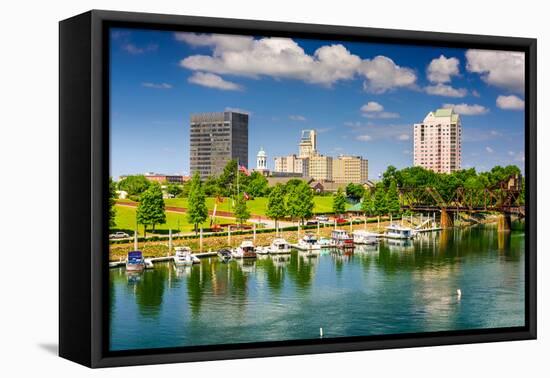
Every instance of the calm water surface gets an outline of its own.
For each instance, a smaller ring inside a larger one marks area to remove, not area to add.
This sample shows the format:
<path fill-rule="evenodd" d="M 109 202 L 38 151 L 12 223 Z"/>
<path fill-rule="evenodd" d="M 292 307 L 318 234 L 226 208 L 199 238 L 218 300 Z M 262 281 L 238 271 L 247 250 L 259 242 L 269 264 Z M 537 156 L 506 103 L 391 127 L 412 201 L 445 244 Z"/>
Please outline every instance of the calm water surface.
<path fill-rule="evenodd" d="M 325 338 L 334 337 L 518 326 L 524 326 L 524 232 L 499 233 L 494 227 L 473 227 L 429 234 L 408 243 L 383 241 L 379 246 L 359 248 L 350 256 L 327 253 L 311 258 L 295 252 L 283 259 L 267 257 L 253 261 L 222 263 L 214 257 L 190 268 L 176 268 L 171 264 L 159 264 L 153 269 L 137 275 L 127 275 L 124 269 L 110 269 L 111 317 L 110 335 L 112 350 L 170 347 L 315 338 L 319 338 L 319 327 L 323 328 Z M 461 288 L 462 296 L 458 298 L 456 290 Z"/>

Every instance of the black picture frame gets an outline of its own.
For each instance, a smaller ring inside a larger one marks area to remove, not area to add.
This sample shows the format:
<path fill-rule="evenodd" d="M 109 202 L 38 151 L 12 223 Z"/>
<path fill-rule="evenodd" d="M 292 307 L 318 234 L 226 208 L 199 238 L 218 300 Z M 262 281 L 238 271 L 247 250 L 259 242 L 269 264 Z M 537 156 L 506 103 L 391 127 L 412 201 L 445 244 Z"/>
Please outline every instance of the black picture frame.
<path fill-rule="evenodd" d="M 537 72 L 536 39 L 351 27 L 138 13 L 93 10 L 60 22 L 59 83 L 60 204 L 59 247 L 59 356 L 90 367 L 102 367 L 289 355 L 503 341 L 536 339 L 536 305 L 536 76 Z M 521 51 L 526 54 L 525 130 L 526 216 L 525 294 L 526 325 L 522 327 L 464 331 L 454 331 L 329 339 L 188 347 L 124 352 L 108 352 L 108 268 L 106 263 L 108 254 L 108 209 L 109 127 L 108 28 L 113 26 L 136 27 L 146 29 L 246 34 L 439 46 Z"/>

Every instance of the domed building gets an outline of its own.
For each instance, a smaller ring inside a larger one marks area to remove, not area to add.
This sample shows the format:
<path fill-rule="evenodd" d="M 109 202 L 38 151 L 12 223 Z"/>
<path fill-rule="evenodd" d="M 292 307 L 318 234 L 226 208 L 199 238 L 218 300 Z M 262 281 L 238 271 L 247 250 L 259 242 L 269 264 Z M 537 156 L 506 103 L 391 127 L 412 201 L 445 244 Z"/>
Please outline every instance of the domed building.
<path fill-rule="evenodd" d="M 260 149 L 257 154 L 257 161 L 255 171 L 262 173 L 265 177 L 269 175 L 269 171 L 267 167 L 267 155 L 262 146 Z"/>

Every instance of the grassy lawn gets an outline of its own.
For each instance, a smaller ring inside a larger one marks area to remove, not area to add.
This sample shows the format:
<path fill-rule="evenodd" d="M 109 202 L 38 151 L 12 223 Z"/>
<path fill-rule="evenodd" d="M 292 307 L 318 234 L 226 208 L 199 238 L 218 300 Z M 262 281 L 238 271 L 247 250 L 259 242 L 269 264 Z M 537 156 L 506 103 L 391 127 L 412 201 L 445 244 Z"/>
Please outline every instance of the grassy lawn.
<path fill-rule="evenodd" d="M 332 196 L 314 196 L 314 213 L 331 213 L 333 200 Z M 263 197 L 259 197 L 251 200 L 247 201 L 248 208 L 252 214 L 261 215 L 265 215 L 265 211 L 268 199 Z M 175 198 L 171 199 L 165 199 L 166 206 L 171 206 L 187 208 L 188 206 L 188 202 L 187 198 Z M 232 212 L 232 201 L 226 198 L 222 204 L 218 204 L 218 210 Z M 213 210 L 215 201 L 215 198 L 207 198 L 207 206 L 209 210 Z"/>
<path fill-rule="evenodd" d="M 166 212 L 166 223 L 161 225 L 157 225 L 155 233 L 167 233 L 170 228 L 176 233 L 179 225 L 180 232 L 188 232 L 193 231 L 193 225 L 189 224 L 186 219 L 186 214 L 182 214 L 170 212 Z M 136 209 L 128 206 L 116 206 L 116 220 L 115 218 L 116 225 L 115 230 L 122 230 L 130 234 L 133 234 L 135 228 L 136 216 Z M 143 226 L 139 225 L 139 235 L 143 235 Z M 204 227 L 209 227 L 209 219 L 201 225 Z M 151 233 L 151 227 L 150 226 L 147 233 Z"/>

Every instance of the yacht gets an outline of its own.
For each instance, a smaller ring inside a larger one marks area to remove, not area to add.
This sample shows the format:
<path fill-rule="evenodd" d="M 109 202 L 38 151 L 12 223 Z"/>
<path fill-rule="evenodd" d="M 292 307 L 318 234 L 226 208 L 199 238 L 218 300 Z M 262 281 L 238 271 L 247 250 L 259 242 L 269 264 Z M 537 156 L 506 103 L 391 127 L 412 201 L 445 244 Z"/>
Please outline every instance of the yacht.
<path fill-rule="evenodd" d="M 353 238 L 354 244 L 369 245 L 373 245 L 378 243 L 378 234 L 370 232 L 363 230 L 353 231 Z"/>
<path fill-rule="evenodd" d="M 311 233 L 307 233 L 301 238 L 300 239 L 295 247 L 300 250 L 309 251 L 313 251 L 317 250 L 317 251 L 321 249 L 321 245 L 318 241 L 317 237 Z"/>
<path fill-rule="evenodd" d="M 217 252 L 218 257 L 222 260 L 221 261 L 226 263 L 230 261 L 232 259 L 232 255 L 231 250 L 227 249 L 222 249 Z"/>
<path fill-rule="evenodd" d="M 145 263 L 142 252 L 140 251 L 130 251 L 127 256 L 126 267 L 126 271 L 129 272 L 140 272 L 144 270 L 145 268 Z"/>
<path fill-rule="evenodd" d="M 173 258 L 173 261 L 176 266 L 190 266 L 194 264 L 195 263 L 200 262 L 197 257 L 193 255 L 191 249 L 188 247 L 175 247 L 175 254 Z"/>
<path fill-rule="evenodd" d="M 291 247 L 289 243 L 285 239 L 281 238 L 275 238 L 269 246 L 265 247 L 260 247 L 255 251 L 259 254 L 291 254 Z"/>
<path fill-rule="evenodd" d="M 242 242 L 240 246 L 236 248 L 232 251 L 232 256 L 233 258 L 242 259 L 250 259 L 255 258 L 257 257 L 254 245 L 252 241 L 247 239 Z"/>

